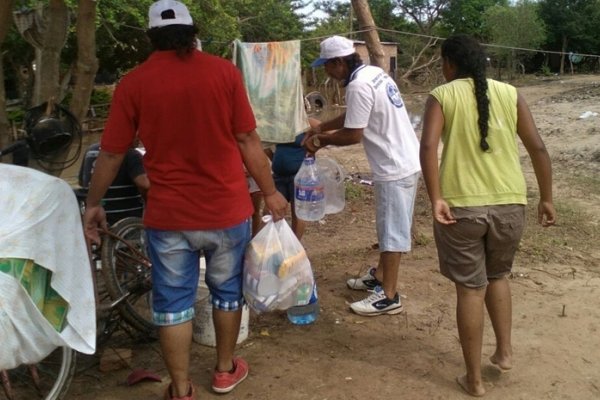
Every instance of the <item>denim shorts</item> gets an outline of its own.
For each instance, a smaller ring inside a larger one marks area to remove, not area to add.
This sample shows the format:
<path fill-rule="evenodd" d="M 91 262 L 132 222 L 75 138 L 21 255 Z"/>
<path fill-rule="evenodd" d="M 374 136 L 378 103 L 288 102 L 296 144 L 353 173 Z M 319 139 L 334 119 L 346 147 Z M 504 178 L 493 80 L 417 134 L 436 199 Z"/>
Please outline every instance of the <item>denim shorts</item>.
<path fill-rule="evenodd" d="M 293 203 L 294 197 L 294 177 L 296 177 L 292 175 L 288 176 L 282 176 L 274 174 L 273 177 L 276 188 L 283 196 L 288 202 Z"/>
<path fill-rule="evenodd" d="M 374 184 L 375 188 L 376 210 L 376 227 L 380 252 L 407 252 L 411 250 L 411 231 L 418 180 L 421 173 L 416 173 L 408 177 L 392 181 L 376 181 Z"/>
<path fill-rule="evenodd" d="M 206 283 L 210 292 L 214 308 L 226 311 L 234 311 L 240 309 L 244 303 L 242 290 L 243 274 L 243 261 L 246 248 L 251 236 L 251 229 L 249 219 L 237 225 L 229 228 L 217 230 L 177 231 L 169 231 L 146 228 L 150 258 L 152 262 L 153 300 L 153 319 L 155 324 L 161 326 L 175 325 L 191 320 L 194 316 L 194 306 L 199 279 L 199 264 L 201 254 L 206 258 Z"/>
<path fill-rule="evenodd" d="M 454 282 L 470 288 L 479 288 L 487 285 L 490 279 L 498 279 L 510 273 L 515 255 L 523 232 L 525 221 L 525 206 L 517 204 L 470 207 L 453 207 L 451 210 L 457 222 L 450 225 L 444 225 L 434 221 L 434 234 L 437 247 L 441 273 Z"/>

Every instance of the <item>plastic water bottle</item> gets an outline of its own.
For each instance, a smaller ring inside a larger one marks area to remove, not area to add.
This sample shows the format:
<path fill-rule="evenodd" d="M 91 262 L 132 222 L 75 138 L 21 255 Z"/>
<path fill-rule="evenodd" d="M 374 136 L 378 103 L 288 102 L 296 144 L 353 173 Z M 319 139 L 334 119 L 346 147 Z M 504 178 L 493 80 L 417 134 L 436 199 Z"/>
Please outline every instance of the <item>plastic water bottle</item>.
<path fill-rule="evenodd" d="M 317 318 L 319 314 L 319 303 L 316 284 L 313 287 L 313 292 L 308 304 L 301 306 L 296 306 L 292 307 L 287 310 L 287 316 L 289 321 L 294 324 L 299 325 L 305 325 L 313 323 Z"/>
<path fill-rule="evenodd" d="M 294 179 L 295 193 L 295 211 L 298 218 L 307 221 L 320 221 L 325 215 L 325 190 L 323 181 L 320 179 L 314 156 L 306 156 L 299 170 Z"/>

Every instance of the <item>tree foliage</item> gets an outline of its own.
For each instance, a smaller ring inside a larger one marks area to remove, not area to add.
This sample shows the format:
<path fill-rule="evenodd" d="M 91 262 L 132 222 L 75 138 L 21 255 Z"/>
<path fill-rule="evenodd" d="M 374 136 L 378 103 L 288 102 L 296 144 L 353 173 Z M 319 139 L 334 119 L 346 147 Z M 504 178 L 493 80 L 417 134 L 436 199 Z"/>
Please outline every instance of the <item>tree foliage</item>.
<path fill-rule="evenodd" d="M 574 50 L 582 52 L 598 52 L 600 41 L 600 37 L 598 34 L 598 28 L 600 25 L 600 1 L 596 0 L 541 0 L 539 3 L 539 14 L 541 18 L 549 28 L 546 45 L 555 50 Z"/>
<path fill-rule="evenodd" d="M 494 5 L 507 6 L 509 0 L 449 0 L 449 3 L 442 13 L 442 26 L 446 35 L 454 33 L 462 33 L 469 34 L 479 39 L 484 38 L 484 15 L 486 10 Z"/>
<path fill-rule="evenodd" d="M 368 4 L 382 41 L 397 42 L 401 52 L 398 59 L 402 68 L 409 70 L 431 62 L 434 47 L 422 52 L 423 47 L 437 45 L 420 36 L 405 34 L 410 33 L 441 37 L 460 32 L 471 34 L 484 42 L 521 47 L 542 47 L 548 50 L 600 54 L 600 35 L 596 34 L 600 22 L 600 0 L 537 0 L 538 8 L 530 3 L 501 0 L 369 0 Z M 302 46 L 303 65 L 307 66 L 318 55 L 320 38 L 335 34 L 347 35 L 360 40 L 361 35 L 351 33 L 358 30 L 358 23 L 349 0 L 201 0 L 180 0 L 187 4 L 198 28 L 204 51 L 228 57 L 231 43 L 236 38 L 251 42 L 303 39 Z M 154 0 L 101 0 L 98 4 L 95 24 L 97 53 L 99 60 L 99 81 L 112 82 L 146 58 L 151 50 L 146 34 L 147 26 L 147 9 Z M 34 54 L 32 46 L 26 43 L 12 24 L 1 47 L 6 86 L 9 96 L 26 98 L 31 97 Z M 78 0 L 64 0 L 72 15 L 66 43 L 60 55 L 60 75 L 66 77 L 76 61 L 77 49 L 75 22 Z M 59 0 L 14 0 L 16 10 L 31 8 Z M 547 30 L 546 41 L 539 43 L 542 21 Z M 524 53 L 514 55 L 522 61 Z"/>
<path fill-rule="evenodd" d="M 511 48 L 526 48 L 531 49 L 538 48 L 545 41 L 545 31 L 544 24 L 539 18 L 537 12 L 537 4 L 526 0 L 518 3 L 514 6 L 505 6 L 495 5 L 486 10 L 484 17 L 484 24 L 487 41 L 497 46 L 489 49 L 490 53 L 495 54 L 508 68 L 510 72 L 514 71 L 516 64 L 536 54 L 528 51 L 515 50 Z"/>
<path fill-rule="evenodd" d="M 397 7 L 401 11 L 401 15 L 407 20 L 412 22 L 417 26 L 420 33 L 429 34 L 433 33 L 440 20 L 442 14 L 448 7 L 450 0 L 396 0 Z"/>
<path fill-rule="evenodd" d="M 264 0 L 260 1 L 248 0 L 233 0 L 225 2 L 225 10 L 227 14 L 235 18 L 238 25 L 242 40 L 248 42 L 259 42 L 291 40 L 300 38 L 303 34 L 304 26 L 300 16 L 295 11 L 300 9 L 304 4 L 298 1 Z"/>
<path fill-rule="evenodd" d="M 600 22 L 600 0 L 541 0 L 539 4 L 539 13 L 541 18 L 549 28 L 546 45 L 548 49 L 562 52 L 560 67 L 560 72 L 563 73 L 565 64 L 565 53 L 570 51 L 584 53 L 600 54 L 600 39 L 597 33 Z"/>

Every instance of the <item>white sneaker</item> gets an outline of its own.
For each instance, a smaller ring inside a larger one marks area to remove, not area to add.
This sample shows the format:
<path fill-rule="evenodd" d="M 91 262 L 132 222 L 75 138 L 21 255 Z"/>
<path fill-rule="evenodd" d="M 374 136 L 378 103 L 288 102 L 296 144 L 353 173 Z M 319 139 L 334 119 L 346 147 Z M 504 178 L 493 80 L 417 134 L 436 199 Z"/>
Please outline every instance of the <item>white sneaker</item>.
<path fill-rule="evenodd" d="M 350 289 L 359 290 L 365 290 L 370 291 L 374 290 L 376 286 L 381 286 L 381 282 L 375 278 L 375 274 L 376 268 L 372 266 L 363 277 L 357 278 L 352 278 L 347 280 L 347 285 Z"/>
<path fill-rule="evenodd" d="M 373 316 L 385 314 L 397 314 L 402 312 L 403 308 L 398 293 L 396 293 L 393 299 L 388 299 L 380 285 L 374 288 L 373 293 L 363 300 L 350 304 L 351 309 L 357 314 L 365 316 Z"/>

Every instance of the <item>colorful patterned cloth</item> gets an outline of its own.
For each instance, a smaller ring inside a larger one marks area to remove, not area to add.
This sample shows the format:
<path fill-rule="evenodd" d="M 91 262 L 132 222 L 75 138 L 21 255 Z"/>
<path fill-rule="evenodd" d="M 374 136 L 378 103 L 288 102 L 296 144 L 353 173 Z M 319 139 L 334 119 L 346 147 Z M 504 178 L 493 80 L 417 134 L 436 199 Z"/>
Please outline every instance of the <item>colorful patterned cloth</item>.
<path fill-rule="evenodd" d="M 286 143 L 293 142 L 297 134 L 309 127 L 302 91 L 300 52 L 300 41 L 294 41 L 259 43 L 246 43 L 236 40 L 234 44 L 234 62 L 242 72 L 250 101 L 257 121 L 257 131 L 263 142 L 274 143 Z"/>

